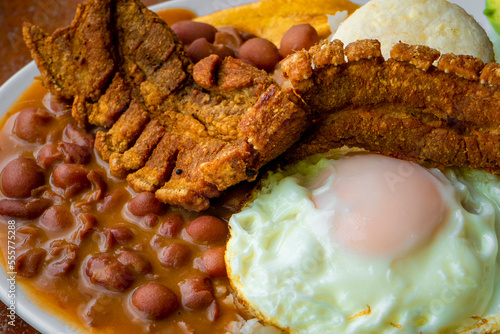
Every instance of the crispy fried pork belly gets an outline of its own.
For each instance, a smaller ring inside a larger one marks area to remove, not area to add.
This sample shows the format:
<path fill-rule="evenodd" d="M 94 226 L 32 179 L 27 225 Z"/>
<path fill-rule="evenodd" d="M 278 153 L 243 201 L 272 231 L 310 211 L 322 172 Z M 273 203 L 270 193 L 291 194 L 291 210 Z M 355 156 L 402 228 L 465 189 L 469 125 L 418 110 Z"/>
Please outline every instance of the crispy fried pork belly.
<path fill-rule="evenodd" d="M 288 159 L 300 159 L 313 154 L 326 152 L 330 149 L 345 145 L 358 147 L 438 167 L 465 166 L 500 173 L 500 65 L 492 63 L 486 65 L 475 57 L 449 54 L 441 55 L 435 50 L 422 46 L 412 46 L 400 43 L 393 48 L 390 59 L 384 61 L 380 52 L 380 43 L 375 40 L 363 40 L 348 45 L 345 49 L 340 41 L 327 42 L 313 47 L 308 51 L 300 51 L 286 58 L 282 63 L 283 70 L 288 79 L 287 85 L 291 85 L 314 113 L 314 125 L 299 142 L 285 153 Z M 432 65 L 439 57 L 438 66 Z"/>
<path fill-rule="evenodd" d="M 104 0 L 85 3 L 78 7 L 75 18 L 69 27 L 57 30 L 50 36 L 37 26 L 27 23 L 23 26 L 23 34 L 27 45 L 42 75 L 43 84 L 59 99 L 86 101 L 92 103 L 97 102 L 113 78 L 115 71 L 115 63 L 112 55 L 113 51 L 112 37 L 110 33 L 111 17 L 110 0 Z"/>
<path fill-rule="evenodd" d="M 184 46 L 166 23 L 137 0 L 90 0 L 81 5 L 72 24 L 49 35 L 36 26 L 26 24 L 23 31 L 25 40 L 41 72 L 44 85 L 58 97 L 73 101 L 72 114 L 81 126 L 92 125 L 110 129 L 97 132 L 95 146 L 102 158 L 109 162 L 112 174 L 125 178 L 136 191 L 152 191 L 164 202 L 199 211 L 209 208 L 209 199 L 219 196 L 222 191 L 244 180 L 253 180 L 262 166 L 278 156 L 299 139 L 309 124 L 307 115 L 291 91 L 282 90 L 267 73 L 230 57 L 223 60 L 214 55 L 206 58 L 194 66 L 186 54 Z"/>
<path fill-rule="evenodd" d="M 232 58 L 221 60 L 214 55 L 199 62 L 194 69 L 194 78 L 208 78 L 215 84 L 202 87 L 195 84 L 187 85 L 177 93 L 168 97 L 157 111 L 151 113 L 152 117 L 162 125 L 166 133 L 153 151 L 149 160 L 138 170 L 128 175 L 127 179 L 134 188 L 147 191 L 155 191 L 158 198 L 166 202 L 191 208 L 199 208 L 209 206 L 208 199 L 219 196 L 221 191 L 243 180 L 253 180 L 256 176 L 259 168 L 280 154 L 297 140 L 306 127 L 305 112 L 290 100 L 289 94 L 282 92 L 266 73 Z M 134 146 L 123 152 L 117 150 L 110 157 L 112 171 L 122 169 L 124 165 L 114 164 L 116 160 L 126 161 L 127 154 L 138 151 L 137 145 L 141 143 L 140 137 Z M 114 128 L 125 127 L 131 122 L 120 124 L 120 120 L 108 131 L 114 135 L 123 132 Z M 101 143 L 97 137 L 96 144 Z"/>
<path fill-rule="evenodd" d="M 402 105 L 383 103 L 371 106 L 350 107 L 340 110 L 324 120 L 322 124 L 314 128 L 315 133 L 306 135 L 304 139 L 285 154 L 290 158 L 298 159 L 319 153 L 324 153 L 334 148 L 339 148 L 345 145 L 352 147 L 358 147 L 398 158 L 415 161 L 430 166 L 442 168 L 453 166 L 468 166 L 474 168 L 486 169 L 498 173 L 500 157 L 500 135 L 487 132 L 469 132 L 465 129 L 459 129 L 445 121 L 429 115 L 418 117 L 411 117 L 407 115 L 422 113 L 421 109 Z"/>

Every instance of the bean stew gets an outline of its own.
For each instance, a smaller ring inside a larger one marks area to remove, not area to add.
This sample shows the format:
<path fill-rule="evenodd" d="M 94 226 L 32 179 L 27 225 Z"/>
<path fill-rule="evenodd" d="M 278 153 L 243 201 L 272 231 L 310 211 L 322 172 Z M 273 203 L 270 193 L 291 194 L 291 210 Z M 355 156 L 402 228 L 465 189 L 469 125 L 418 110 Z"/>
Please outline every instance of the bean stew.
<path fill-rule="evenodd" d="M 249 185 L 236 186 L 205 212 L 197 213 L 166 205 L 158 200 L 152 192 L 135 193 L 124 180 L 111 176 L 107 163 L 101 160 L 94 148 L 96 128 L 82 129 L 71 116 L 71 106 L 54 100 L 36 79 L 28 90 L 23 93 L 0 122 L 0 224 L 5 227 L 13 222 L 15 226 L 15 266 L 11 271 L 17 272 L 17 280 L 32 300 L 47 312 L 62 315 L 67 323 L 74 324 L 77 331 L 88 330 L 94 333 L 217 333 L 234 332 L 249 316 L 243 308 L 238 307 L 228 279 L 224 258 L 225 246 L 229 236 L 227 221 L 249 195 Z M 188 53 L 194 62 L 214 53 L 221 57 L 232 56 L 272 73 L 283 56 L 296 49 L 311 46 L 305 40 L 313 39 L 317 43 L 317 34 L 307 26 L 297 28 L 297 33 L 284 39 L 281 52 L 273 43 L 231 27 L 213 27 L 207 24 L 188 21 L 182 21 L 171 26 L 186 45 Z M 0 233 L 0 242 L 3 262 L 8 254 L 7 234 Z M 190 20 L 190 14 L 181 12 L 178 16 Z M 166 11 L 159 16 L 169 17 Z"/>

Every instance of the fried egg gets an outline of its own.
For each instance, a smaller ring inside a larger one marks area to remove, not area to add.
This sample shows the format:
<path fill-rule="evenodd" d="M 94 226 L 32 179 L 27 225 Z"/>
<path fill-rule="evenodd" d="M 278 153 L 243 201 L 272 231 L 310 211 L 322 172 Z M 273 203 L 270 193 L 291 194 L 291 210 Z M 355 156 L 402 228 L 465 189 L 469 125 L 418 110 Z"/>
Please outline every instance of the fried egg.
<path fill-rule="evenodd" d="M 467 169 L 448 169 L 443 172 L 393 158 L 367 153 L 338 152 L 333 159 L 318 157 L 303 161 L 272 173 L 263 182 L 262 188 L 240 213 L 233 215 L 230 220 L 231 237 L 227 245 L 226 260 L 228 275 L 239 299 L 262 321 L 293 333 L 454 333 L 471 330 L 482 332 L 499 328 L 500 300 L 500 262 L 498 252 L 498 237 L 500 233 L 500 177 L 480 171 Z"/>

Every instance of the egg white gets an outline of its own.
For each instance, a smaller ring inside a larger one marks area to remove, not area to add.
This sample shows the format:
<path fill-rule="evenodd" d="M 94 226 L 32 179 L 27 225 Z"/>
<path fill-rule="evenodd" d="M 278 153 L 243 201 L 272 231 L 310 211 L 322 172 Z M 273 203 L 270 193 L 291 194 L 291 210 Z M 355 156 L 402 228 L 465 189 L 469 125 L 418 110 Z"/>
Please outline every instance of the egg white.
<path fill-rule="evenodd" d="M 255 200 L 230 219 L 231 237 L 227 245 L 226 260 L 230 280 L 240 299 L 262 320 L 293 333 L 455 333 L 468 328 L 495 328 L 499 323 L 493 318 L 500 314 L 500 258 L 498 254 L 498 237 L 500 233 L 500 177 L 479 171 L 465 169 L 431 170 L 441 185 L 449 210 L 448 219 L 426 245 L 400 258 L 370 258 L 344 250 L 331 236 L 328 218 L 331 213 L 318 210 L 311 199 L 317 182 L 314 177 L 327 167 L 335 174 L 335 163 L 323 158 L 304 161 L 269 175 Z M 490 318 L 486 323 L 479 318 Z"/>

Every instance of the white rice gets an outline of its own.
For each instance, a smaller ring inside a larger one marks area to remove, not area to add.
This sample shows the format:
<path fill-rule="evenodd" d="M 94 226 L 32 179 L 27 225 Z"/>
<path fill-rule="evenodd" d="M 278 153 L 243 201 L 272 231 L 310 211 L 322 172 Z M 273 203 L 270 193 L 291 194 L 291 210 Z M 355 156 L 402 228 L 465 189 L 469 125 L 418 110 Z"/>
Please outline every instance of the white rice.
<path fill-rule="evenodd" d="M 372 0 L 355 12 L 341 24 L 331 39 L 340 39 L 345 45 L 360 39 L 377 39 L 381 42 L 384 59 L 390 58 L 390 51 L 393 45 L 400 41 L 409 44 L 426 45 L 438 50 L 442 53 L 448 53 L 472 55 L 481 59 L 486 63 L 494 60 L 494 53 L 492 44 L 483 28 L 476 22 L 474 18 L 458 5 L 452 4 L 444 0 Z M 332 27 L 333 32 L 337 27 Z"/>

